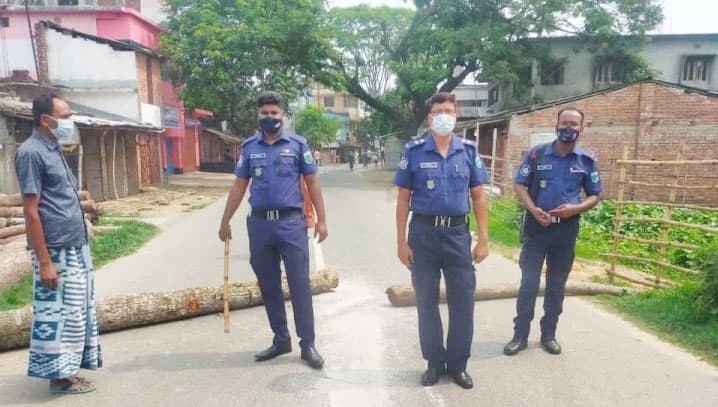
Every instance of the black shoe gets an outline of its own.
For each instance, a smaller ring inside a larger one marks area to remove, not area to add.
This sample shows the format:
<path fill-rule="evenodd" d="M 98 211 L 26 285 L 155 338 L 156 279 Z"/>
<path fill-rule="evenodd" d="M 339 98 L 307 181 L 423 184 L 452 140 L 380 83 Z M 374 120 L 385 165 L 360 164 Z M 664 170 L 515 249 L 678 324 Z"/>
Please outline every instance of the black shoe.
<path fill-rule="evenodd" d="M 514 337 L 504 348 L 504 355 L 512 356 L 527 348 L 527 339 L 523 338 L 518 338 Z"/>
<path fill-rule="evenodd" d="M 255 359 L 257 362 L 270 360 L 282 354 L 288 353 L 292 351 L 292 346 L 290 341 L 286 341 L 278 344 L 273 343 L 270 347 L 263 351 L 254 355 Z"/>
<path fill-rule="evenodd" d="M 458 371 L 450 373 L 454 380 L 454 382 L 464 389 L 469 389 L 473 388 L 473 381 L 470 375 L 464 370 L 462 371 Z"/>
<path fill-rule="evenodd" d="M 314 346 L 311 346 L 303 349 L 302 348 L 301 359 L 305 360 L 309 366 L 315 369 L 320 369 L 323 367 L 324 361 L 323 359 Z"/>
<path fill-rule="evenodd" d="M 437 383 L 441 375 L 445 374 L 445 369 L 441 368 L 429 367 L 423 374 L 421 378 L 421 384 L 424 386 L 432 386 Z"/>
<path fill-rule="evenodd" d="M 544 349 L 549 353 L 552 354 L 557 355 L 561 353 L 561 347 L 559 343 L 557 342 L 555 338 L 549 338 L 545 339 L 541 339 L 541 344 Z"/>

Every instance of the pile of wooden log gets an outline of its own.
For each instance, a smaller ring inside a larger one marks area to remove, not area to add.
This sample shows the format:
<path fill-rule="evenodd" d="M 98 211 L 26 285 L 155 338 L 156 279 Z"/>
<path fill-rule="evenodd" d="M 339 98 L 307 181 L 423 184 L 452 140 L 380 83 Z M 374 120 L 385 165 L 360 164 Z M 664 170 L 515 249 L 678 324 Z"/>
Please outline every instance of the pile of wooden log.
<path fill-rule="evenodd" d="M 26 231 L 21 194 L 0 194 L 0 289 L 19 282 L 25 275 L 31 271 L 31 255 L 26 249 Z M 86 215 L 85 219 L 90 233 L 94 235 L 96 231 L 91 222 L 99 213 L 95 202 L 87 191 L 80 191 L 81 205 Z"/>

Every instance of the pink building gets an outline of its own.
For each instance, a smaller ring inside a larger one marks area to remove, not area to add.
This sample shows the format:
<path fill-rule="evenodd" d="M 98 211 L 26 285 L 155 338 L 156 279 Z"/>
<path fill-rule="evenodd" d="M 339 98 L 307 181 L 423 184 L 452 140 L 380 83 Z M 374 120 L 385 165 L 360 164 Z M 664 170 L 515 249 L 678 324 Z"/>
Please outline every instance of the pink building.
<path fill-rule="evenodd" d="M 44 6 L 31 6 L 29 12 L 31 23 L 33 30 L 37 22 L 50 21 L 63 27 L 98 37 L 137 44 L 152 51 L 157 51 L 160 40 L 161 26 L 140 13 L 141 0 L 82 0 L 83 5 L 72 5 L 61 6 L 58 0 L 44 0 Z M 163 76 L 147 79 L 147 75 L 138 72 L 138 86 L 161 82 L 162 101 L 149 101 L 159 107 L 163 113 L 162 122 L 167 129 L 162 136 L 162 156 L 163 165 L 170 173 L 193 171 L 199 167 L 199 117 L 212 116 L 211 112 L 204 111 L 186 112 L 183 103 L 176 99 L 173 84 Z M 35 62 L 25 8 L 21 5 L 0 5 L 0 70 L 0 79 L 27 77 L 37 81 Z M 152 90 L 138 89 L 139 94 L 147 93 L 152 95 Z M 157 6 L 158 1 L 148 3 L 149 7 Z M 159 72 L 148 65 L 148 72 Z"/>

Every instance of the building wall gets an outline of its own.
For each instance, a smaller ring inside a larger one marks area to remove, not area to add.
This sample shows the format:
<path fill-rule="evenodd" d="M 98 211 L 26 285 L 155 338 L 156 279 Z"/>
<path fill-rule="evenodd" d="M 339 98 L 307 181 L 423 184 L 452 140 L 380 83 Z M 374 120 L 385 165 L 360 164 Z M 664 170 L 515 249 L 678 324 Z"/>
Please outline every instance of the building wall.
<path fill-rule="evenodd" d="M 131 40 L 140 44 L 152 50 L 156 50 L 159 46 L 159 39 L 160 27 L 156 24 L 134 10 L 126 9 L 121 11 L 99 13 L 97 19 L 97 35 L 106 38 L 120 40 Z"/>
<path fill-rule="evenodd" d="M 616 197 L 619 185 L 619 172 L 615 162 L 622 157 L 624 144 L 628 147 L 628 158 L 644 160 L 675 160 L 681 144 L 685 143 L 685 160 L 715 159 L 718 154 L 718 98 L 694 93 L 688 93 L 681 89 L 649 82 L 645 82 L 569 103 L 586 113 L 585 126 L 580 145 L 596 153 L 607 196 Z M 513 176 L 530 145 L 531 134 L 554 133 L 558 111 L 570 104 L 560 104 L 531 112 L 513 116 L 510 121 L 508 137 L 508 158 L 513 167 L 508 173 Z M 641 182 L 668 184 L 672 182 L 673 168 L 639 167 L 627 171 L 628 179 Z M 688 167 L 678 184 L 699 185 L 718 185 L 718 176 L 702 167 Z M 718 200 L 718 188 L 684 191 L 679 190 L 676 201 L 712 205 Z M 625 199 L 668 200 L 668 188 L 663 188 L 627 185 Z"/>

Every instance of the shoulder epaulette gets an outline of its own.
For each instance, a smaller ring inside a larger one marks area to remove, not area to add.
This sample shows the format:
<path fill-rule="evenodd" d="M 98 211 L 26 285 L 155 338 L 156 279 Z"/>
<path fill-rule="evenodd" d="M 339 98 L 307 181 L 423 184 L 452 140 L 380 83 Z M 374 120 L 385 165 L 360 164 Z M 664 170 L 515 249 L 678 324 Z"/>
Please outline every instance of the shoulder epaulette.
<path fill-rule="evenodd" d="M 422 139 L 418 139 L 407 142 L 405 148 L 410 149 L 424 144 L 426 140 L 425 138 L 420 138 Z"/>

